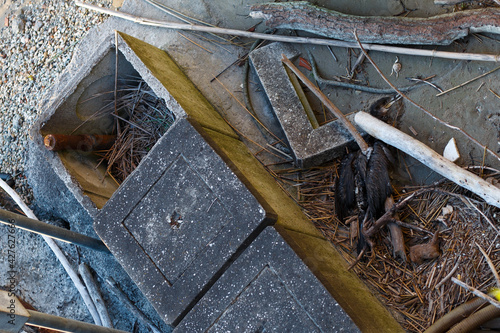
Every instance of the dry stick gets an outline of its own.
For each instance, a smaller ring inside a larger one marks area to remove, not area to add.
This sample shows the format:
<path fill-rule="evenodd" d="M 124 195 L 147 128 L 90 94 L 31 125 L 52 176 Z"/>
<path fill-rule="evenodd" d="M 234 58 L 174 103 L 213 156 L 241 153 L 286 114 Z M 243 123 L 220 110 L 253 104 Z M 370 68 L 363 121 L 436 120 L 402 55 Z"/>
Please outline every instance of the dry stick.
<path fill-rule="evenodd" d="M 59 247 L 54 240 L 42 234 L 44 240 L 54 253 L 64 268 L 82 297 L 82 298 L 88 309 L 96 325 L 101 325 L 101 321 L 94 304 L 84 285 Z M 30 208 L 26 205 L 15 191 L 6 183 L 0 179 L 0 186 L 16 203 L 21 209 L 27 217 L 38 220 L 36 216 Z"/>
<path fill-rule="evenodd" d="M 488 90 L 496 96 L 496 97 L 500 99 L 500 95 L 491 89 Z"/>
<path fill-rule="evenodd" d="M 465 289 L 469 291 L 478 297 L 479 297 L 487 301 L 494 306 L 498 308 L 500 308 L 500 302 L 491 297 L 475 288 L 470 286 L 463 282 L 453 277 L 450 279 L 456 284 Z"/>
<path fill-rule="evenodd" d="M 456 126 L 450 124 L 439 118 L 411 99 L 404 94 L 395 86 L 390 82 L 373 60 L 368 54 L 364 47 L 358 39 L 356 31 L 354 31 L 354 35 L 361 50 L 385 82 L 396 92 L 405 99 L 426 114 L 436 121 L 445 126 L 462 134 L 466 137 L 484 150 L 486 150 L 492 155 L 500 161 L 500 156 L 488 148 L 483 145 L 478 141 L 462 129 Z"/>
<path fill-rule="evenodd" d="M 498 273 L 493 263 L 487 254 L 478 243 L 475 243 L 483 255 L 491 271 L 495 278 L 497 287 L 500 287 L 500 278 Z"/>
<path fill-rule="evenodd" d="M 457 261 L 457 262 L 450 272 L 436 285 L 434 289 L 438 290 L 446 281 L 452 277 L 452 276 L 456 271 L 459 267 L 460 261 L 461 263 L 460 257 Z"/>
<path fill-rule="evenodd" d="M 75 1 L 75 5 L 134 22 L 143 25 L 159 27 L 177 30 L 184 30 L 233 35 L 243 37 L 299 44 L 328 45 L 347 48 L 359 48 L 358 44 L 354 42 L 347 42 L 322 38 L 316 38 L 274 35 L 244 31 L 240 30 L 196 25 L 173 23 L 164 21 L 149 19 L 115 11 L 84 3 L 80 1 Z M 370 50 L 409 55 L 420 56 L 426 56 L 450 59 L 483 61 L 500 62 L 500 55 L 479 54 L 471 53 L 461 53 L 419 49 L 407 48 L 373 44 L 362 44 L 365 49 Z"/>
<path fill-rule="evenodd" d="M 110 328 L 114 328 L 108 312 L 106 308 L 102 297 L 96 282 L 91 273 L 89 267 L 85 263 L 81 263 L 78 269 L 80 274 L 95 305 L 100 317 L 102 322 L 102 326 Z"/>
<path fill-rule="evenodd" d="M 390 231 L 393 248 L 393 256 L 401 258 L 405 263 L 407 260 L 406 251 L 405 253 L 404 239 L 401 228 L 398 224 L 393 222 L 389 222 L 388 227 Z M 393 196 L 391 195 L 385 200 L 385 210 L 390 210 L 395 203 Z M 398 213 L 394 213 L 394 220 L 400 220 L 400 217 Z"/>
<path fill-rule="evenodd" d="M 465 197 L 465 198 L 469 204 L 483 216 L 490 225 L 497 233 L 498 234 L 500 234 L 500 232 L 498 229 L 488 217 L 477 207 L 470 201 L 470 199 Z"/>
<path fill-rule="evenodd" d="M 458 166 L 437 153 L 429 147 L 407 134 L 364 112 L 359 111 L 355 116 L 355 120 L 358 126 L 372 136 L 404 152 L 418 160 L 429 168 L 452 181 L 458 185 L 476 194 L 489 204 L 500 208 L 500 189 L 499 189 L 478 176 Z M 493 226 L 496 231 L 497 229 Z"/>
<path fill-rule="evenodd" d="M 443 95 L 449 92 L 464 86 L 474 81 L 490 74 L 500 69 L 500 66 L 494 69 L 482 74 L 478 76 L 459 85 L 444 91 L 437 94 L 436 97 L 442 96 Z"/>
<path fill-rule="evenodd" d="M 347 41 L 355 41 L 350 31 L 358 28 L 360 39 L 364 42 L 369 43 L 435 45 L 448 45 L 457 39 L 465 37 L 469 34 L 484 32 L 500 34 L 500 11 L 495 8 L 486 8 L 449 13 L 423 18 L 395 16 L 365 16 L 351 15 L 317 6 L 305 1 L 284 2 L 257 4 L 251 6 L 249 16 L 255 19 L 264 19 L 268 27 L 303 31 L 324 37 Z"/>
<path fill-rule="evenodd" d="M 113 279 L 110 276 L 106 281 L 109 288 L 113 293 L 125 306 L 135 316 L 149 326 L 154 333 L 161 333 L 161 332 L 152 321 L 141 312 L 128 298 L 125 293 L 121 290 Z"/>
<path fill-rule="evenodd" d="M 118 48 L 118 33 L 115 29 L 115 72 L 114 93 L 114 112 L 117 117 L 118 115 L 118 100 L 117 96 L 118 84 L 118 57 L 119 53 Z M 119 121 L 117 120 L 116 122 L 118 135 L 122 134 L 121 133 L 121 129 Z"/>
<path fill-rule="evenodd" d="M 393 220 L 392 216 L 393 216 L 395 212 L 399 210 L 406 205 L 408 201 L 412 200 L 415 197 L 428 192 L 435 190 L 434 188 L 424 188 L 414 192 L 410 195 L 404 199 L 395 204 L 388 210 L 376 221 L 373 224 L 367 231 L 366 229 L 365 236 L 368 238 L 372 237 L 385 225 Z"/>
<path fill-rule="evenodd" d="M 356 129 L 340 110 L 297 68 L 293 64 L 283 53 L 282 56 L 282 62 L 304 83 L 320 100 L 341 122 L 344 125 L 354 138 L 361 150 L 364 155 L 367 155 L 369 149 L 368 145 Z"/>

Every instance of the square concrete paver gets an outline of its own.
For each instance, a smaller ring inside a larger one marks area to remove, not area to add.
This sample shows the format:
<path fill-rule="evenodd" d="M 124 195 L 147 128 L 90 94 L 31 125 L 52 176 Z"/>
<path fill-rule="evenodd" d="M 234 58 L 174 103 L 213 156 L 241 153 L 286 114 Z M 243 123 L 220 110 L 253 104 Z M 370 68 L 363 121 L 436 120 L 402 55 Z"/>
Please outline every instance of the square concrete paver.
<path fill-rule="evenodd" d="M 358 328 L 320 282 L 274 229 L 269 226 L 221 277 L 218 281 L 176 328 L 173 332 L 317 332 L 359 332 Z"/>
<path fill-rule="evenodd" d="M 97 216 L 94 224 L 95 230 L 127 272 L 166 322 L 174 325 L 194 304 L 226 268 L 232 257 L 237 256 L 263 227 L 274 220 L 273 213 L 265 210 L 215 151 L 186 119 L 180 119 L 157 143 L 140 165 L 119 188 Z"/>

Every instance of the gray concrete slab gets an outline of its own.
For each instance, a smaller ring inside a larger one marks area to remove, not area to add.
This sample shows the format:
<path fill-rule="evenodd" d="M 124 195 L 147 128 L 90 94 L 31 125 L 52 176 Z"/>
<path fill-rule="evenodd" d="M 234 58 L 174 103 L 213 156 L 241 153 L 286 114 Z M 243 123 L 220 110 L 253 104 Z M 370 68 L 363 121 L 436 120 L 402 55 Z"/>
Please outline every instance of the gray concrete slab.
<path fill-rule="evenodd" d="M 296 59 L 301 52 L 291 44 L 273 43 L 250 53 L 250 58 L 271 105 L 275 115 L 281 126 L 294 156 L 296 165 L 304 168 L 322 164 L 344 155 L 347 146 L 351 149 L 356 149 L 357 145 L 345 127 L 337 120 L 314 128 L 306 113 L 304 104 L 309 102 L 300 99 L 297 89 L 301 87 L 295 87 L 281 61 L 283 53 L 290 59 Z M 354 124 L 353 115 L 349 115 L 349 119 Z"/>
<path fill-rule="evenodd" d="M 231 266 L 176 328 L 173 332 L 360 332 L 357 327 L 308 268 L 274 229 L 269 226 Z"/>
<path fill-rule="evenodd" d="M 115 193 L 95 219 L 95 230 L 167 324 L 175 324 L 188 311 L 226 268 L 232 256 L 236 256 L 261 229 L 275 219 L 272 212 L 266 211 L 222 159 L 187 120 L 181 118 L 157 143 L 140 165 Z"/>

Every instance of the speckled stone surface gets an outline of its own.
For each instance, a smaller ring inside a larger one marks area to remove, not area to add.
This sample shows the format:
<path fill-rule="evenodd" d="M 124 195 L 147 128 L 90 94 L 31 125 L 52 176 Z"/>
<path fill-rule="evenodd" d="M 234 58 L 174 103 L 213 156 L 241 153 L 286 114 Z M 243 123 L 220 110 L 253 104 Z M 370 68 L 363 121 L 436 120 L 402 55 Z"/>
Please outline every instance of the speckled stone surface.
<path fill-rule="evenodd" d="M 289 145 L 293 152 L 296 164 L 300 167 L 307 167 L 314 166 L 341 156 L 344 152 L 347 145 L 351 148 L 357 147 L 354 140 L 345 127 L 337 120 L 326 124 L 314 129 L 311 124 L 301 101 L 281 61 L 283 53 L 290 59 L 296 58 L 300 53 L 290 44 L 278 43 L 273 43 L 251 52 L 250 58 L 275 114 L 285 134 Z M 354 125 L 353 114 L 349 118 Z"/>
<path fill-rule="evenodd" d="M 193 305 L 224 271 L 232 257 L 237 256 L 245 247 L 265 226 L 274 220 L 273 213 L 265 210 L 221 158 L 186 119 L 179 119 L 157 143 L 140 165 L 117 190 L 98 215 L 94 223 L 95 230 L 130 276 L 153 305 L 165 322 L 173 325 Z"/>
<path fill-rule="evenodd" d="M 248 249 L 240 256 L 173 331 L 178 333 L 185 332 L 326 332 L 360 332 L 356 326 L 320 282 L 274 229 L 270 227 L 261 233 Z"/>

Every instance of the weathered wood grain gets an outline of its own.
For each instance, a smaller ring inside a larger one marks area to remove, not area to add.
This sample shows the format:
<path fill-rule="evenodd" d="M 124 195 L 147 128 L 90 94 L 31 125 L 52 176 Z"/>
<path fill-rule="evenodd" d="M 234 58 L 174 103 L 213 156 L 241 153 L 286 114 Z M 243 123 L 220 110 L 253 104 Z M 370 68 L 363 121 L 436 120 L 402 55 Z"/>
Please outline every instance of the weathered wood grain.
<path fill-rule="evenodd" d="M 471 33 L 486 32 L 500 34 L 500 8 L 488 8 L 463 11 L 426 18 L 391 17 L 371 16 L 354 16 L 316 6 L 304 1 L 296 2 L 268 3 L 251 6 L 250 17 L 264 19 L 269 27 L 299 30 L 305 31 L 331 38 L 347 41 L 355 41 L 353 32 L 355 28 L 362 43 L 393 44 L 446 45 Z"/>

